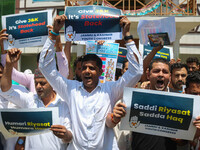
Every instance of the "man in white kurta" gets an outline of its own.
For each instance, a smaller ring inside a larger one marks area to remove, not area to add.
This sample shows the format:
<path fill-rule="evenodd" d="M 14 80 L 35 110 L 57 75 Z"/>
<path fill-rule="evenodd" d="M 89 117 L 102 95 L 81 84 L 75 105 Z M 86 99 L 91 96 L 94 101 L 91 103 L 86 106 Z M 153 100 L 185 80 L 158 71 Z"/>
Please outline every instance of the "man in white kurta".
<path fill-rule="evenodd" d="M 19 49 L 12 49 L 8 51 L 8 53 L 6 61 L 6 65 L 4 69 L 3 75 L 1 79 L 1 87 L 2 91 L 0 91 L 1 96 L 2 96 L 7 100 L 15 104 L 21 108 L 29 108 L 52 107 L 58 107 L 59 109 L 59 120 L 58 125 L 54 125 L 54 127 L 51 126 L 51 130 L 54 131 L 54 132 L 50 132 L 38 135 L 31 136 L 27 136 L 26 139 L 25 145 L 25 149 L 30 150 L 38 150 L 42 149 L 45 150 L 65 150 L 67 146 L 67 143 L 64 143 L 63 140 L 66 142 L 66 140 L 71 141 L 72 137 L 71 134 L 71 124 L 69 111 L 68 106 L 61 98 L 53 89 L 38 69 L 36 69 L 36 71 L 34 75 L 35 85 L 35 89 L 36 87 L 37 94 L 33 94 L 32 92 L 25 92 L 24 93 L 25 89 L 24 87 L 24 91 L 14 88 L 11 83 L 12 79 L 11 80 L 12 69 L 14 65 L 13 64 L 18 60 L 21 53 Z M 59 132 L 55 132 L 55 126 L 60 126 L 58 127 L 66 130 Z M 66 135 L 70 135 L 71 137 L 65 136 L 60 137 L 62 133 L 66 133 Z"/>
<path fill-rule="evenodd" d="M 82 61 L 82 73 L 81 77 L 84 82 L 80 82 L 73 80 L 69 80 L 61 76 L 59 72 L 56 69 L 56 63 L 54 58 L 55 52 L 54 47 L 55 39 L 54 41 L 56 35 L 51 34 L 47 40 L 43 48 L 40 56 L 39 67 L 41 71 L 45 77 L 52 86 L 57 93 L 66 101 L 71 115 L 72 123 L 72 127 L 73 139 L 68 148 L 70 150 L 117 150 L 118 148 L 114 134 L 113 129 L 106 127 L 106 117 L 111 108 L 118 100 L 122 98 L 123 90 L 125 86 L 133 87 L 139 80 L 143 72 L 142 58 L 137 49 L 132 39 L 128 39 L 126 45 L 128 50 L 128 54 L 127 56 L 130 64 L 127 72 L 116 82 L 112 82 L 100 83 L 98 78 L 101 74 L 102 68 L 97 67 L 97 62 L 93 60 Z M 64 22 L 66 18 L 65 16 L 57 16 L 54 21 L 54 27 L 53 32 L 58 33 Z M 124 36 L 130 37 L 129 29 L 130 27 L 130 22 L 126 17 L 122 17 L 119 24 L 124 25 L 123 32 Z"/>

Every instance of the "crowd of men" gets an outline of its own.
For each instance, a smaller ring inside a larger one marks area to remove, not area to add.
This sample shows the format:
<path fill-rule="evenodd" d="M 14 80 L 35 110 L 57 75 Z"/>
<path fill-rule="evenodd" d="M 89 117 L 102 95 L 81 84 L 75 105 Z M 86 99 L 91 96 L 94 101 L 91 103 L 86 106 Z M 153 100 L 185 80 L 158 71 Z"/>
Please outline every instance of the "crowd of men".
<path fill-rule="evenodd" d="M 59 123 L 50 127 L 51 132 L 32 136 L 4 139 L 3 134 L 1 137 L 2 149 L 9 150 L 20 150 L 24 149 L 39 150 L 62 150 L 66 149 L 71 150 L 125 150 L 129 149 L 138 150 L 158 150 L 197 149 L 200 147 L 199 142 L 200 117 L 197 117 L 194 123 L 198 130 L 193 141 L 189 141 L 133 132 L 119 131 L 118 126 L 121 120 L 126 114 L 125 110 L 126 106 L 122 101 L 124 87 L 138 87 L 140 82 L 141 87 L 146 89 L 187 94 L 200 95 L 200 76 L 198 59 L 191 57 L 187 59 L 186 64 L 182 62 L 169 62 L 163 58 L 152 59 L 158 51 L 163 48 L 162 41 L 158 47 L 154 47 L 150 54 L 143 60 L 141 55 L 136 47 L 130 32 L 130 22 L 125 15 L 120 20 L 120 24 L 123 28 L 122 32 L 126 43 L 127 51 L 127 58 L 123 64 L 122 75 L 114 82 L 99 83 L 99 78 L 103 72 L 101 59 L 96 54 L 89 54 L 78 57 L 74 63 L 74 78 L 70 65 L 70 54 L 71 42 L 66 42 L 63 52 L 58 34 L 67 19 L 65 15 L 55 17 L 53 26 L 45 44 L 41 52 L 38 56 L 38 67 L 33 74 L 25 74 L 18 71 L 14 68 L 15 63 L 20 59 L 21 52 L 17 47 L 4 52 L 3 45 L 3 40 L 7 40 L 8 35 L 5 33 L 6 29 L 3 29 L 0 33 L 1 55 L 0 76 L 0 83 L 1 87 L 0 96 L 0 108 L 16 108 L 14 109 L 27 108 L 58 107 L 59 111 Z M 12 79 L 24 86 L 12 85 Z M 56 63 L 55 52 L 57 59 Z"/>

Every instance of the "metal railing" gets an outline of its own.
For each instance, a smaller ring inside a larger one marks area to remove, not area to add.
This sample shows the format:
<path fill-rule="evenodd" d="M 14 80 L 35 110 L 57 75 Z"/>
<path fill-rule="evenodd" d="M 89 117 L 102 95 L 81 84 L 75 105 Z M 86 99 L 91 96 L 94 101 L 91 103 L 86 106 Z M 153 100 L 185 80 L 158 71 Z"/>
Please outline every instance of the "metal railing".
<path fill-rule="evenodd" d="M 184 15 L 191 16 L 196 16 L 197 12 L 197 4 L 196 0 L 77 0 L 65 0 L 65 5 L 68 6 L 73 6 L 92 5 L 102 5 L 120 9 L 127 15 L 138 15 L 136 16 L 143 15 L 171 15 L 186 16 Z"/>

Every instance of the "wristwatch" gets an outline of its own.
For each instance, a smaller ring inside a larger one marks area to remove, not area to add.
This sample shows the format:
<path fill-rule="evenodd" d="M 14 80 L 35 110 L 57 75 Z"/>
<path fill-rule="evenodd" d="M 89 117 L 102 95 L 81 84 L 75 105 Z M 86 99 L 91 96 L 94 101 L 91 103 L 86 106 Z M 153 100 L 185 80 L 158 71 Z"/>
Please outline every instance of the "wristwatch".
<path fill-rule="evenodd" d="M 129 36 L 125 36 L 124 39 L 125 41 L 129 41 L 127 40 L 131 39 L 133 40 L 133 36 L 131 35 Z"/>
<path fill-rule="evenodd" d="M 24 144 L 24 140 L 20 138 L 20 140 L 19 138 L 17 142 L 19 145 L 23 145 Z"/>

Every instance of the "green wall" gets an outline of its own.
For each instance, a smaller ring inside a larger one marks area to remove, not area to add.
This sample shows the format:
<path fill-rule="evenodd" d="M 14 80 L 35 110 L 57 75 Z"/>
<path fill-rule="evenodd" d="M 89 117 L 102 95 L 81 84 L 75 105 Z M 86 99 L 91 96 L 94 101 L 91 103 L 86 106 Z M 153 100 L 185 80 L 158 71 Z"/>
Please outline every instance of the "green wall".
<path fill-rule="evenodd" d="M 0 0 L 0 17 L 4 15 L 13 14 L 14 14 L 15 10 L 15 0 Z M 0 18 L 0 31 L 2 28 L 2 23 Z"/>

